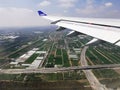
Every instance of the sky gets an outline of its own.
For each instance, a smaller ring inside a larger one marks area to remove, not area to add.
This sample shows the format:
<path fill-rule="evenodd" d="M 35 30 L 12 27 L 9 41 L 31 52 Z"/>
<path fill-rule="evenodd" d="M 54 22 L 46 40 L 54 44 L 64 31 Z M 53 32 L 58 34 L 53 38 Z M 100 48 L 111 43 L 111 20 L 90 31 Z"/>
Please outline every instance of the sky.
<path fill-rule="evenodd" d="M 49 15 L 64 16 L 74 17 L 78 17 L 101 18 L 120 18 L 120 0 L 0 0 L 0 27 L 29 27 L 42 26 L 49 25 L 50 22 L 41 18 L 37 13 L 38 10 L 42 10 L 43 11 Z"/>

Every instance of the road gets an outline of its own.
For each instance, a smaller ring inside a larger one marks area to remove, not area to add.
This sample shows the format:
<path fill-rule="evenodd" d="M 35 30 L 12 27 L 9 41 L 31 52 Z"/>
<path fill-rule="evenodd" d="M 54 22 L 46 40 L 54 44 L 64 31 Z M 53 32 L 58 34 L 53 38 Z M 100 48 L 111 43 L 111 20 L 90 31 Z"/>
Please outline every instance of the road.
<path fill-rule="evenodd" d="M 33 69 L 0 69 L 0 74 L 16 74 L 27 73 L 25 74 L 30 73 L 54 73 L 58 72 L 58 73 L 70 71 L 79 70 L 84 70 L 84 72 L 88 74 L 86 74 L 89 80 L 89 76 L 91 76 L 93 80 L 94 78 L 97 83 L 98 83 L 97 79 L 95 77 L 93 73 L 92 75 L 92 71 L 91 73 L 90 69 L 99 69 L 97 68 L 101 69 L 108 68 L 106 69 L 115 68 L 120 68 L 120 64 L 113 64 L 115 65 L 112 64 L 110 65 L 100 65 L 86 66 L 77 66 L 69 67 L 55 68 L 47 68 Z M 90 79 L 91 81 L 91 78 Z"/>
<path fill-rule="evenodd" d="M 91 70 L 83 70 L 84 74 L 85 72 L 86 77 L 88 80 L 91 86 L 94 90 L 110 90 L 106 88 L 105 85 L 102 85 L 95 76 L 92 72 Z M 80 58 L 80 62 L 82 66 L 88 66 L 87 59 L 86 61 L 85 55 L 86 51 L 88 47 L 89 46 L 85 46 L 82 51 L 81 54 Z"/>

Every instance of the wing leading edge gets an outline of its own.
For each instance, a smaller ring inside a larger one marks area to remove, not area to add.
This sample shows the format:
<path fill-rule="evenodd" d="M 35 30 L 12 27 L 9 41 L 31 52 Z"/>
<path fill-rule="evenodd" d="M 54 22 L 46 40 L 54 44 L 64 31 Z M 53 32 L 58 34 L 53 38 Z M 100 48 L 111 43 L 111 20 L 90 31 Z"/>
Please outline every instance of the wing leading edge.
<path fill-rule="evenodd" d="M 44 18 L 48 19 L 52 21 L 52 25 L 53 24 L 66 28 L 74 30 L 78 32 L 83 33 L 101 40 L 109 42 L 116 45 L 120 46 L 120 20 L 118 19 L 102 19 L 98 18 L 100 19 L 92 18 L 79 18 L 63 17 L 47 16 L 48 15 L 42 12 L 43 11 L 38 11 L 39 15 L 44 17 Z"/>

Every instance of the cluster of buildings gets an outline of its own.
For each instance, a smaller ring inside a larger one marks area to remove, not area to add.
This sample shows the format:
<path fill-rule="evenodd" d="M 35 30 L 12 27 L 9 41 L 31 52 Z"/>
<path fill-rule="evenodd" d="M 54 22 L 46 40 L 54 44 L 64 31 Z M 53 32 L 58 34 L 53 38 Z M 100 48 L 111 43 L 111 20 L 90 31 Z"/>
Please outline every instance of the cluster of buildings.
<path fill-rule="evenodd" d="M 36 53 L 40 55 L 29 65 L 30 66 L 25 69 L 36 69 L 40 67 L 42 67 L 42 65 L 47 56 L 48 55 L 46 51 L 37 51 Z"/>
<path fill-rule="evenodd" d="M 74 52 L 71 52 L 70 50 L 69 54 L 69 58 L 71 58 L 73 60 L 79 60 L 79 58 L 77 54 L 80 54 L 81 50 L 81 48 L 73 48 Z"/>
<path fill-rule="evenodd" d="M 27 68 L 25 69 L 35 69 L 42 66 L 43 63 L 48 54 L 47 51 L 39 51 L 39 48 L 35 48 L 31 50 L 21 56 L 14 61 L 11 62 L 10 65 L 13 66 L 17 67 L 22 66 Z M 25 63 L 25 61 L 29 59 L 29 57 L 30 59 L 33 54 L 38 54 L 38 55 L 35 59 L 35 61 L 34 59 L 32 63 Z"/>

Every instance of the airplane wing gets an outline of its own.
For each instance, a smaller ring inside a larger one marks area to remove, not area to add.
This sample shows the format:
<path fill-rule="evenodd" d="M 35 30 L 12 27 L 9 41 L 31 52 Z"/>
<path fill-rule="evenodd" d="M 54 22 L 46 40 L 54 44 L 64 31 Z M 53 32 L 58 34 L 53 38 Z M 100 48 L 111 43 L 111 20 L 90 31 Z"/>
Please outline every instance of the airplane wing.
<path fill-rule="evenodd" d="M 62 27 L 74 30 L 75 31 L 88 35 L 104 41 L 112 43 L 112 44 L 120 46 L 120 19 L 109 19 L 93 18 L 80 18 L 66 17 L 62 17 L 50 16 L 46 16 L 48 15 L 42 12 L 43 11 L 38 11 L 39 15 L 42 16 L 47 19 L 51 20 L 53 22 L 50 24 L 54 24 L 59 26 Z"/>

